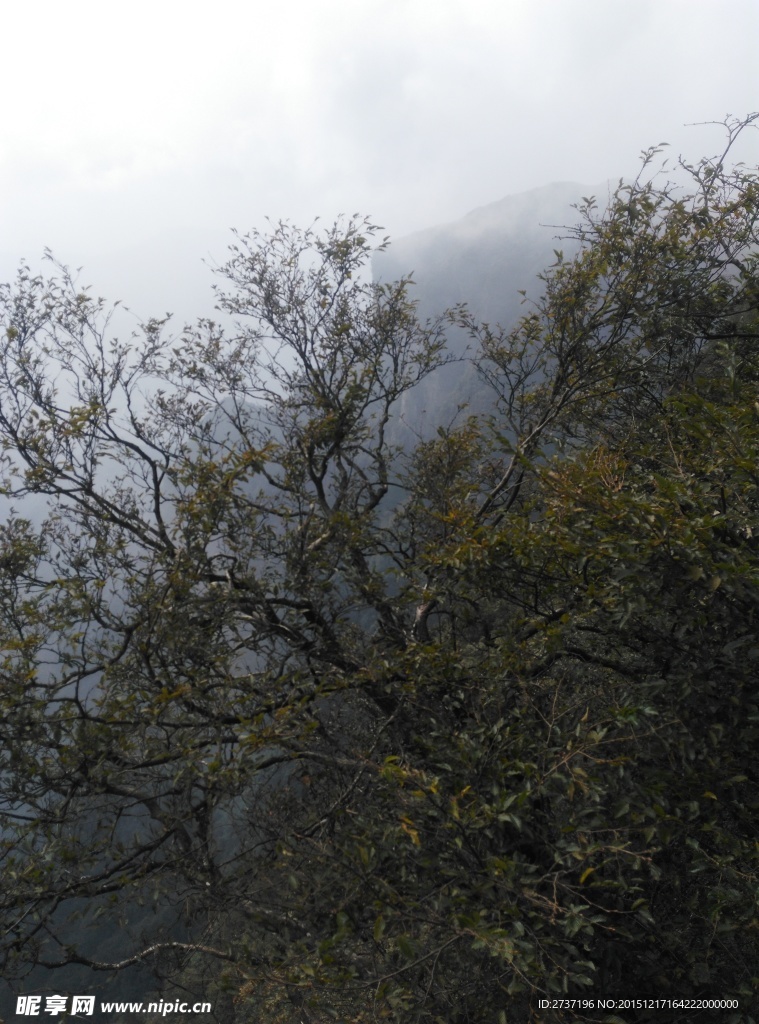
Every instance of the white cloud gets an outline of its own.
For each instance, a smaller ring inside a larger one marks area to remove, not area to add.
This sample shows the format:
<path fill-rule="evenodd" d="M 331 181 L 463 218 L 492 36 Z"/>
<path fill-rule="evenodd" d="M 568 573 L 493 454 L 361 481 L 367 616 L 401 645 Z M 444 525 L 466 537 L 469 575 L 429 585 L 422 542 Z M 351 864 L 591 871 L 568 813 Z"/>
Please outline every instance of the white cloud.
<path fill-rule="evenodd" d="M 0 211 L 5 279 L 18 257 L 52 244 L 63 256 L 87 262 L 143 242 L 144 261 L 151 262 L 150 238 L 198 235 L 200 252 L 176 251 L 174 267 L 157 267 L 153 276 L 175 277 L 229 227 L 261 223 L 264 214 L 303 220 L 362 209 L 398 234 L 455 217 L 507 194 L 554 180 L 596 181 L 633 172 L 639 150 L 664 138 L 693 156 L 718 148 L 716 129 L 682 129 L 683 123 L 745 113 L 756 103 L 755 41 L 759 36 L 759 6 L 752 0 L 529 0 L 286 0 L 271 2 L 138 0 L 124 7 L 93 0 L 31 0 L 4 11 L 0 89 L 6 99 L 0 146 Z"/>

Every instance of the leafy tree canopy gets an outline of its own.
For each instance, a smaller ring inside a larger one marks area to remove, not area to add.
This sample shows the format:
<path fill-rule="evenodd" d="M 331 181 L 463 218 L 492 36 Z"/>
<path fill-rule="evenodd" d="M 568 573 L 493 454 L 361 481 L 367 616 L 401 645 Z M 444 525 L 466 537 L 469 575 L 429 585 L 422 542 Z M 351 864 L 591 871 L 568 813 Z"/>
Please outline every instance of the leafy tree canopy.
<path fill-rule="evenodd" d="M 388 286 L 365 281 L 378 229 L 357 217 L 323 232 L 281 225 L 238 238 L 221 273 L 217 303 L 234 327 L 207 320 L 172 336 L 166 321 L 150 321 L 126 341 L 114 336 L 110 311 L 61 266 L 49 281 L 22 270 L 0 295 L 6 343 L 0 356 L 0 431 L 6 508 L 0 556 L 0 774 L 2 951 L 4 975 L 81 963 L 108 973 L 146 962 L 170 985 L 213 998 L 224 1021 L 447 1021 L 605 1019 L 539 1008 L 551 996 L 731 996 L 741 1003 L 719 1019 L 748 1022 L 759 985 L 758 785 L 759 425 L 758 174 L 727 162 L 737 135 L 756 126 L 757 116 L 729 122 L 723 155 L 678 167 L 684 187 L 650 171 L 659 149 L 645 153 L 641 174 L 600 206 L 590 197 L 578 207 L 577 255 L 545 270 L 542 296 L 509 331 L 475 323 L 461 307 L 420 323 L 407 279 Z M 445 426 L 410 453 L 392 446 L 392 415 L 398 401 L 446 360 L 445 329 L 464 323 L 480 345 L 475 362 L 493 392 L 492 415 Z M 147 908 L 117 961 L 104 961 L 88 936 L 125 906 Z"/>

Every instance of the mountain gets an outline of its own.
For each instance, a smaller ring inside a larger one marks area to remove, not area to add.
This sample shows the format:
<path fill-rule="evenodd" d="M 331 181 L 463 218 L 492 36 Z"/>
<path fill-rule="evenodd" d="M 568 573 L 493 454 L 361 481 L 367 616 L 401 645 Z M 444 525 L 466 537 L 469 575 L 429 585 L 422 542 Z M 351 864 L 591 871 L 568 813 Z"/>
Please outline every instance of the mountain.
<path fill-rule="evenodd" d="M 570 253 L 572 244 L 558 237 L 567 233 L 563 226 L 575 223 L 579 218 L 572 205 L 588 194 L 606 195 L 606 184 L 594 190 L 576 183 L 564 182 L 536 188 L 475 209 L 457 221 L 425 230 L 394 241 L 386 251 L 374 255 L 373 276 L 377 282 L 395 280 L 410 273 L 416 286 L 412 291 L 422 320 L 431 317 L 456 304 L 465 302 L 478 320 L 507 327 L 513 326 L 525 310 L 520 290 L 534 297 L 541 293 L 537 275 L 555 260 L 555 248 Z M 458 417 L 460 404 L 465 401 L 470 412 L 485 412 L 491 400 L 469 359 L 475 352 L 465 331 L 452 327 L 449 333 L 449 348 L 461 360 L 434 373 L 400 405 L 399 415 L 402 426 L 396 429 L 398 442 L 407 443 L 414 437 L 429 437 L 440 424 L 448 426 Z"/>

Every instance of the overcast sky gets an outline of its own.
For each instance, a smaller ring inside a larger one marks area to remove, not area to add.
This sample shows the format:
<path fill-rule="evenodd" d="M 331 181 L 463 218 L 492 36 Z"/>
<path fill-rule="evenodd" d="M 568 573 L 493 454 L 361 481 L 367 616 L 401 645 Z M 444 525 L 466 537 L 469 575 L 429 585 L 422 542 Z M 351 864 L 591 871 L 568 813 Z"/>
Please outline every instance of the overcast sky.
<path fill-rule="evenodd" d="M 22 255 L 34 262 L 47 245 L 66 263 L 85 266 L 84 277 L 112 299 L 120 297 L 145 316 L 171 310 L 181 319 L 210 311 L 210 276 L 201 259 L 223 259 L 231 227 L 263 226 L 265 215 L 307 224 L 318 214 L 327 221 L 340 212 L 370 214 L 395 237 L 459 217 L 475 207 L 536 186 L 567 179 L 589 184 L 634 173 L 641 148 L 665 140 L 692 158 L 720 149 L 719 128 L 683 126 L 759 109 L 759 3 L 755 0 L 379 0 L 181 0 L 135 0 L 123 5 L 95 0 L 31 0 L 5 5 L 0 20 L 3 43 L 0 74 L 4 110 L 0 135 L 0 280 L 10 280 Z M 759 163 L 759 132 L 740 153 L 747 162 Z"/>

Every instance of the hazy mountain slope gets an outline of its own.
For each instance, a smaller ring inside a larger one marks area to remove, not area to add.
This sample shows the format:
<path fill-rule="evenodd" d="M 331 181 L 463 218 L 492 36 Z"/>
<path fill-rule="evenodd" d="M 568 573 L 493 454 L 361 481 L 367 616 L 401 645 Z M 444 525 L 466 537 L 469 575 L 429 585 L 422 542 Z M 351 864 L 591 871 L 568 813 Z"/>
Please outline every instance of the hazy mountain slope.
<path fill-rule="evenodd" d="M 578 218 L 572 207 L 583 195 L 596 194 L 601 204 L 606 197 L 606 184 L 594 190 L 580 184 L 564 182 L 548 185 L 475 209 L 460 220 L 419 232 L 393 242 L 388 250 L 375 256 L 373 266 L 375 281 L 391 281 L 411 272 L 416 285 L 413 293 L 423 319 L 464 301 L 479 320 L 511 327 L 524 311 L 520 289 L 536 296 L 541 285 L 536 276 L 555 260 L 554 249 L 569 251 L 569 244 L 556 237 L 564 233 L 560 226 L 574 223 Z M 429 436 L 440 425 L 447 425 L 455 418 L 459 403 L 466 401 L 471 412 L 487 408 L 489 396 L 480 386 L 474 366 L 464 361 L 442 369 L 430 377 L 404 401 L 399 413 L 405 427 L 399 440 L 409 442 L 414 434 Z M 450 330 L 450 350 L 463 357 L 469 340 L 463 331 Z"/>

